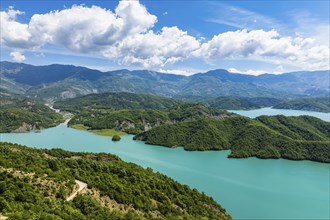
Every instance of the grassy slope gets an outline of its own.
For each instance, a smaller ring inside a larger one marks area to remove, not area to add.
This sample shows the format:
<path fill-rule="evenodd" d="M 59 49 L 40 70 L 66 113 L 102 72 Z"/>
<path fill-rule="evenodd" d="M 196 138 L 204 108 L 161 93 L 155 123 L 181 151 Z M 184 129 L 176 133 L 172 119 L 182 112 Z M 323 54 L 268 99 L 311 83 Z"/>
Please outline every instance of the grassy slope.
<path fill-rule="evenodd" d="M 122 136 L 127 134 L 124 132 L 117 131 L 113 129 L 109 129 L 93 130 L 89 130 L 89 127 L 85 126 L 82 124 L 75 124 L 69 127 L 80 130 L 85 130 L 93 133 L 98 135 L 105 136 L 113 136 L 115 135 Z"/>
<path fill-rule="evenodd" d="M 196 121 L 182 122 L 171 125 L 163 125 L 152 129 L 136 136 L 136 139 L 143 140 L 147 143 L 161 145 L 169 147 L 178 146 L 182 146 L 187 150 L 213 150 L 232 149 L 231 157 L 247 157 L 256 156 L 262 158 L 284 158 L 296 160 L 300 160 L 305 159 L 322 162 L 330 162 L 330 140 L 329 136 L 330 130 L 330 123 L 309 116 L 291 117 L 279 116 L 261 116 L 254 120 L 244 117 L 237 117 L 227 118 L 220 120 L 204 118 Z"/>
<path fill-rule="evenodd" d="M 57 149 L 50 150 L 34 149 L 12 144 L 0 142 L 0 213 L 13 219 L 28 219 L 32 218 L 47 219 L 75 219 L 79 220 L 96 219 L 192 219 L 230 219 L 223 208 L 211 198 L 173 180 L 159 173 L 154 173 L 151 168 L 144 169 L 134 164 L 124 162 L 117 157 L 109 154 L 75 153 Z M 72 192 L 74 183 L 77 179 L 86 183 L 88 187 L 84 194 L 79 195 L 70 202 L 65 202 L 65 198 Z"/>

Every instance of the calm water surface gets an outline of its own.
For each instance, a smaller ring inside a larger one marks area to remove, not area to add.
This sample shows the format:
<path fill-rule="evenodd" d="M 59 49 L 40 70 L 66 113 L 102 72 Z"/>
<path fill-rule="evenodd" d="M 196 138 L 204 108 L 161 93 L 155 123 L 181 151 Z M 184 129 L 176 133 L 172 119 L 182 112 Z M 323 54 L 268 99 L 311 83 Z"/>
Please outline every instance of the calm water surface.
<path fill-rule="evenodd" d="M 228 151 L 188 152 L 180 148 L 172 149 L 159 146 L 147 145 L 140 141 L 134 141 L 132 135 L 124 136 L 120 142 L 112 142 L 110 137 L 98 136 L 88 132 L 67 128 L 64 124 L 60 126 L 44 130 L 40 133 L 0 134 L 0 140 L 27 145 L 31 147 L 44 148 L 60 147 L 67 150 L 74 151 L 107 152 L 120 156 L 123 160 L 135 163 L 145 167 L 150 167 L 198 190 L 202 191 L 211 196 L 225 208 L 236 219 L 329 219 L 329 193 L 329 185 L 330 165 L 308 161 L 270 160 L 263 160 L 255 158 L 241 159 L 227 159 Z"/>

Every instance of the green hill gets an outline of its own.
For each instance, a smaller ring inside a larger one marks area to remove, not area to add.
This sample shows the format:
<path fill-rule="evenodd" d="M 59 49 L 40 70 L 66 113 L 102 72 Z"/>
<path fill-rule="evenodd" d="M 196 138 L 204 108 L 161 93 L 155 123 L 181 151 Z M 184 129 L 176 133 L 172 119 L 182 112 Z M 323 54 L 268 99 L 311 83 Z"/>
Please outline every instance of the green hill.
<path fill-rule="evenodd" d="M 329 146 L 330 142 L 330 123 L 310 116 L 288 117 L 280 115 L 278 116 L 262 116 L 255 119 L 251 119 L 244 117 L 227 117 L 221 120 L 206 118 L 202 118 L 195 121 L 181 122 L 174 124 L 168 124 L 156 127 L 143 133 L 137 135 L 134 139 L 143 140 L 148 144 L 161 145 L 169 147 L 183 146 L 185 150 L 216 150 L 231 149 L 230 157 L 242 158 L 255 156 L 261 158 L 285 158 L 295 160 L 301 160 L 305 159 L 314 161 L 325 162 L 330 162 L 330 150 Z"/>
<path fill-rule="evenodd" d="M 207 107 L 200 104 L 190 104 L 187 103 L 183 104 L 179 104 L 171 109 L 160 111 L 162 110 L 156 110 L 158 105 L 154 105 L 154 109 L 133 109 L 111 110 L 114 109 L 113 105 L 103 109 L 91 107 L 81 111 L 77 111 L 76 115 L 69 121 L 69 126 L 75 127 L 78 125 L 84 125 L 79 127 L 85 128 L 88 130 L 113 129 L 132 134 L 137 134 L 163 124 L 172 124 L 177 122 L 195 120 L 201 117 L 218 118 L 234 116 L 235 114 Z"/>
<path fill-rule="evenodd" d="M 198 102 L 213 108 L 231 110 L 237 110 L 246 109 L 244 110 L 255 109 L 265 107 L 270 107 L 275 105 L 279 103 L 281 100 L 274 98 L 261 97 L 255 98 L 232 97 L 218 97 L 216 98 L 212 98 L 199 100 Z"/>
<path fill-rule="evenodd" d="M 23 98 L 19 97 L 11 98 L 1 94 L 1 98 L 0 105 L 1 103 L 0 114 L 0 122 L 1 120 L 0 128 L 0 132 L 13 132 L 11 131 L 23 132 L 32 130 L 36 130 L 55 126 L 64 121 L 60 114 L 56 113 L 46 106 L 33 100 Z"/>
<path fill-rule="evenodd" d="M 153 172 L 150 168 L 145 169 L 132 163 L 126 163 L 114 155 L 102 153 L 98 154 L 90 153 L 75 153 L 57 149 L 48 150 L 42 149 L 34 149 L 14 144 L 0 142 L 0 214 L 16 220 L 25 219 L 45 219 L 50 220 L 65 219 L 70 220 L 75 219 L 84 220 L 95 219 L 99 220 L 150 219 L 231 219 L 224 209 L 211 198 L 206 195 L 179 183 L 162 174 Z M 75 180 L 84 182 L 88 186 L 71 201 L 65 201 L 73 192 L 77 190 Z"/>
<path fill-rule="evenodd" d="M 330 97 L 321 97 L 317 98 L 307 98 L 299 99 L 287 100 L 279 103 L 272 108 L 281 109 L 289 109 L 302 110 L 311 111 L 326 112 L 330 112 Z"/>
<path fill-rule="evenodd" d="M 92 94 L 62 101 L 59 101 L 54 104 L 54 107 L 62 110 L 72 112 L 76 112 L 80 111 L 84 109 L 110 109 L 114 110 L 123 109 L 147 109 L 164 110 L 172 108 L 182 102 L 173 99 L 156 96 L 144 94 L 137 94 L 125 92 L 120 92 L 118 93 L 110 93 Z"/>
<path fill-rule="evenodd" d="M 170 97 L 180 97 L 195 96 L 203 98 L 213 98 L 221 96 L 234 97 L 245 97 L 256 98 L 261 96 L 265 97 L 280 98 L 290 98 L 309 97 L 324 96 L 329 94 L 329 70 L 323 71 L 309 71 L 286 73 L 276 75 L 272 74 L 263 74 L 258 76 L 254 76 L 242 74 L 232 73 L 222 69 L 213 70 L 203 73 L 186 76 L 162 73 L 148 70 L 138 70 L 132 71 L 123 69 L 106 72 L 80 67 L 69 65 L 62 65 L 56 64 L 44 66 L 36 66 L 20 63 L 15 63 L 2 61 L 0 64 L 0 78 L 1 82 L 0 87 L 8 90 L 39 99 L 48 100 L 58 100 L 76 97 L 92 93 L 113 92 L 123 92 L 142 93 Z"/>
<path fill-rule="evenodd" d="M 69 126 L 93 131 L 103 129 L 112 129 L 132 134 L 137 134 L 163 124 L 170 124 L 182 121 L 195 120 L 200 117 L 221 118 L 236 115 L 229 112 L 208 107 L 201 104 L 187 103 L 167 98 L 150 95 L 127 93 L 104 93 L 102 94 L 92 94 L 67 100 L 56 102 L 54 106 L 63 110 L 72 112 L 76 115 L 69 121 Z"/>

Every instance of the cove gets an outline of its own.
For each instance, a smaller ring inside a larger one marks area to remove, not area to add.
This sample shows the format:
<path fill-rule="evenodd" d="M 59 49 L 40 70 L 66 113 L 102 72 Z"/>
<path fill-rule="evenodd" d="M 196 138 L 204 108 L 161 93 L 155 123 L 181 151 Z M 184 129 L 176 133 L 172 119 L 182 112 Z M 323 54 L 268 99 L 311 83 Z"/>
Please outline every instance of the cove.
<path fill-rule="evenodd" d="M 286 109 L 274 109 L 270 107 L 266 107 L 268 108 L 263 108 L 251 110 L 228 110 L 228 111 L 244 116 L 248 117 L 253 118 L 263 115 L 279 115 L 281 114 L 287 116 L 294 116 L 307 115 L 319 118 L 325 121 L 330 121 L 330 113 L 317 112 L 311 111 L 294 110 Z"/>
<path fill-rule="evenodd" d="M 39 133 L 0 133 L 0 141 L 16 143 L 38 148 L 62 148 L 70 151 L 101 152 L 107 152 L 117 155 L 126 161 L 135 163 L 145 167 L 150 167 L 154 170 L 165 174 L 181 183 L 186 184 L 203 192 L 212 197 L 225 208 L 234 219 L 329 219 L 329 173 L 330 165 L 308 161 L 291 161 L 282 159 L 276 160 L 263 160 L 255 158 L 239 159 L 227 159 L 228 151 L 187 152 L 180 148 L 172 149 L 158 146 L 147 145 L 140 141 L 134 141 L 132 135 L 124 136 L 120 142 L 112 142 L 110 137 L 98 136 L 92 133 L 69 128 L 62 124 L 56 127 L 44 130 Z"/>

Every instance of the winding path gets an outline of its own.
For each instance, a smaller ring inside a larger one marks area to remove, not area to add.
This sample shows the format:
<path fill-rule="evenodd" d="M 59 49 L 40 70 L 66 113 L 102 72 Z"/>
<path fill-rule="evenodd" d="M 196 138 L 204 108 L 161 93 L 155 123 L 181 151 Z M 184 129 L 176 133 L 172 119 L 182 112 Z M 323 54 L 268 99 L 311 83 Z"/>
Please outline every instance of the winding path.
<path fill-rule="evenodd" d="M 87 184 L 78 180 L 75 180 L 76 184 L 80 185 L 79 186 L 79 189 L 72 193 L 66 200 L 66 201 L 70 201 L 74 199 L 79 192 L 80 192 L 87 187 Z"/>

